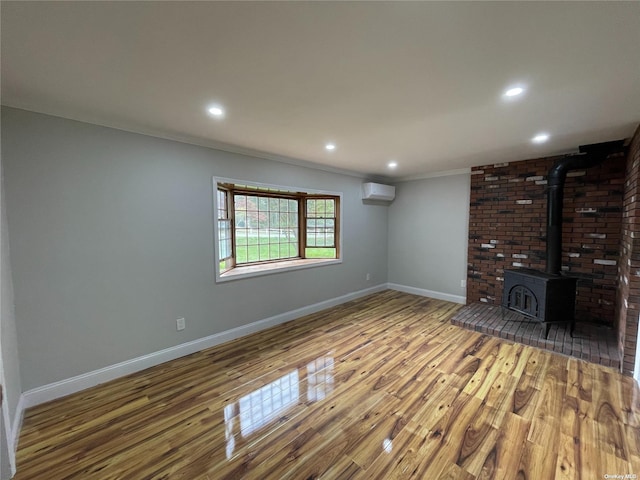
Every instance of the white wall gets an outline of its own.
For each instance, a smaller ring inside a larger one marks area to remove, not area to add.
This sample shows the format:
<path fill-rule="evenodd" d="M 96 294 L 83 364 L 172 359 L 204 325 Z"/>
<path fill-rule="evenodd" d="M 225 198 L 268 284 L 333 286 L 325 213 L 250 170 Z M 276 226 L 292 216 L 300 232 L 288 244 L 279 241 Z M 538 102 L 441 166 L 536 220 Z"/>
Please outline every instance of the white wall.
<path fill-rule="evenodd" d="M 387 206 L 365 205 L 361 199 L 361 178 L 279 163 L 4 107 L 2 111 L 2 143 L 6 193 L 22 388 L 28 390 L 326 300 L 387 282 Z M 343 263 L 219 284 L 214 283 L 212 194 L 212 176 L 343 192 Z M 187 329 L 176 333 L 175 318 L 186 317 Z"/>
<path fill-rule="evenodd" d="M 454 301 L 464 302 L 467 289 L 461 286 L 461 280 L 466 280 L 467 272 L 467 257 L 470 179 L 470 174 L 457 174 L 404 182 L 396 184 L 396 198 L 389 209 L 389 283 L 405 287 L 406 291 L 425 294 Z"/>

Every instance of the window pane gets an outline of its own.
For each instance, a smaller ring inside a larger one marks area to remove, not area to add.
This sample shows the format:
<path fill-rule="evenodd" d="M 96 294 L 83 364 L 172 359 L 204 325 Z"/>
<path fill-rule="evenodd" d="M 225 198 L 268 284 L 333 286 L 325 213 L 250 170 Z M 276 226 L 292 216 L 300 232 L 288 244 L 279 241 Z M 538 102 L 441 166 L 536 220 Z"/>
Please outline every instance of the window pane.
<path fill-rule="evenodd" d="M 326 212 L 327 216 L 330 216 L 335 217 L 335 201 L 333 200 L 327 200 L 326 203 Z"/>
<path fill-rule="evenodd" d="M 237 247 L 236 256 L 236 262 L 239 263 L 246 263 L 247 261 L 247 251 L 248 247 L 244 246 L 245 247 Z"/>
<path fill-rule="evenodd" d="M 305 248 L 305 258 L 336 258 L 336 248 Z"/>
<path fill-rule="evenodd" d="M 276 198 L 268 196 L 236 194 L 234 200 L 236 224 L 236 242 L 239 253 L 241 245 L 247 245 L 246 252 L 236 258 L 236 264 L 291 258 L 298 256 L 297 248 L 298 234 L 297 200 Z M 290 243 L 297 244 L 294 249 L 289 248 Z"/>
<path fill-rule="evenodd" d="M 316 213 L 316 206 L 317 200 L 313 199 L 307 199 L 306 209 L 306 213 L 307 217 L 315 217 Z"/>
<path fill-rule="evenodd" d="M 232 239 L 231 238 L 231 233 L 230 220 L 219 220 L 218 223 L 219 247 L 219 260 L 231 257 L 232 253 L 231 246 Z"/>
<path fill-rule="evenodd" d="M 335 218 L 335 199 L 307 199 L 306 204 L 307 208 L 306 215 L 307 218 Z"/>
<path fill-rule="evenodd" d="M 217 206 L 218 210 L 217 219 L 224 219 L 228 218 L 227 203 L 227 192 L 222 190 L 217 190 Z"/>
<path fill-rule="evenodd" d="M 328 205 L 334 206 L 334 200 L 313 200 L 313 204 L 316 209 L 313 213 L 315 217 L 309 218 L 310 213 L 308 210 L 306 223 L 307 229 L 307 247 L 335 247 L 335 218 L 327 216 L 326 210 Z M 308 205 L 311 200 L 306 204 Z"/>
<path fill-rule="evenodd" d="M 336 218 L 336 203 L 334 199 L 330 198 L 315 198 L 306 200 L 306 241 L 305 258 L 336 258 L 337 253 L 336 246 L 335 232 Z"/>

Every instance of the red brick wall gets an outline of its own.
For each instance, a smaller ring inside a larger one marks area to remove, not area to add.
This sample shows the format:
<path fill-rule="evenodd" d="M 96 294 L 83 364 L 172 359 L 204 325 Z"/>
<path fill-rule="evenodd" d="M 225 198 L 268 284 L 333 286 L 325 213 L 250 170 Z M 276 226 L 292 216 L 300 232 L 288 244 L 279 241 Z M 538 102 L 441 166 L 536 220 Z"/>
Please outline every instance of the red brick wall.
<path fill-rule="evenodd" d="M 523 267 L 544 270 L 546 261 L 546 177 L 550 168 L 559 157 L 553 157 L 477 167 L 472 169 L 470 211 L 468 265 L 467 303 L 482 302 L 501 304 L 504 269 Z M 623 153 L 611 155 L 602 165 L 588 169 L 569 172 L 564 191 L 564 212 L 562 265 L 565 272 L 579 278 L 576 305 L 577 321 L 590 321 L 614 326 L 618 266 L 620 249 L 626 160 Z"/>
<path fill-rule="evenodd" d="M 640 192 L 640 126 L 631 141 L 627 158 L 627 169 L 623 210 L 623 222 L 619 276 L 619 289 L 617 299 L 617 313 L 616 324 L 618 331 L 618 345 L 624 373 L 631 374 L 634 367 L 640 310 L 640 200 L 638 196 Z"/>

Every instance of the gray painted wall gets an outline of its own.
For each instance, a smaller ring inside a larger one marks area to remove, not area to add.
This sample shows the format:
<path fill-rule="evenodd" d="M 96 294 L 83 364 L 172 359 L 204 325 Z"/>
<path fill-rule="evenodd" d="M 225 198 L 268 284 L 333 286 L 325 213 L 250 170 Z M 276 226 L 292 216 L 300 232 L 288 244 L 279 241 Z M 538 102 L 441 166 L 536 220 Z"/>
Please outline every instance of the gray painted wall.
<path fill-rule="evenodd" d="M 200 147 L 9 108 L 2 108 L 2 145 L 22 387 L 27 390 L 315 303 L 386 282 L 388 206 L 362 204 L 361 196 L 362 179 Z M 214 284 L 212 206 L 212 176 L 343 192 L 343 263 L 219 284 Z M 175 318 L 186 317 L 187 329 L 176 333 Z"/>
<path fill-rule="evenodd" d="M 5 385 L 5 393 L 11 422 L 13 420 L 21 392 L 21 387 L 18 356 L 18 352 L 12 274 L 10 259 L 10 246 L 7 226 L 6 201 L 3 197 L 1 201 L 1 218 L 2 226 L 0 246 L 1 252 L 1 297 L 0 301 L 1 309 L 0 336 Z M 5 197 L 5 188 L 2 188 L 1 196 Z"/>
<path fill-rule="evenodd" d="M 396 184 L 396 198 L 389 209 L 389 282 L 406 286 L 465 297 L 467 288 L 461 287 L 461 281 L 467 278 L 467 254 L 470 184 L 470 174 L 461 174 L 404 182 Z"/>
<path fill-rule="evenodd" d="M 13 459 L 13 437 L 14 423 L 18 402 L 22 391 L 20 377 L 13 288 L 7 220 L 2 155 L 0 152 L 0 216 L 1 220 L 0 237 L 0 358 L 0 376 L 2 380 L 4 393 L 2 411 L 0 415 L 1 422 L 0 435 L 0 479 L 11 478 L 10 455 Z"/>

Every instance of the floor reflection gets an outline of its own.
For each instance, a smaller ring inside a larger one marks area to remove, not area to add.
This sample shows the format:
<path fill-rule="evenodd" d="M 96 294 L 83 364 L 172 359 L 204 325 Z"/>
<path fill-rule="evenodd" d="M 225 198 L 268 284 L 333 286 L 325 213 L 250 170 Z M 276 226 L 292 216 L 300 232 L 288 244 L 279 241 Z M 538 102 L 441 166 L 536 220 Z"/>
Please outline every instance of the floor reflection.
<path fill-rule="evenodd" d="M 321 357 L 309 363 L 306 368 L 307 372 L 307 401 L 312 402 L 322 400 L 332 392 L 333 388 L 333 373 L 334 361 L 333 357 Z"/>
<path fill-rule="evenodd" d="M 229 460 L 232 457 L 238 443 L 282 416 L 290 408 L 301 403 L 310 403 L 322 400 L 332 393 L 334 386 L 334 360 L 332 356 L 322 356 L 307 364 L 305 368 L 295 370 L 283 376 L 272 382 L 257 389 L 224 407 L 226 447 L 226 456 Z M 307 386 L 306 391 L 301 386 L 306 379 Z"/>

